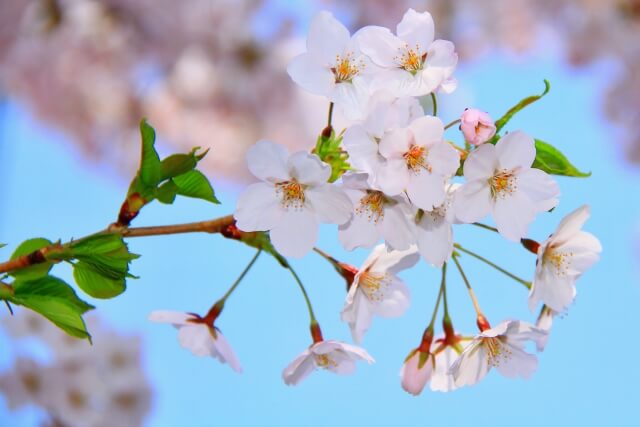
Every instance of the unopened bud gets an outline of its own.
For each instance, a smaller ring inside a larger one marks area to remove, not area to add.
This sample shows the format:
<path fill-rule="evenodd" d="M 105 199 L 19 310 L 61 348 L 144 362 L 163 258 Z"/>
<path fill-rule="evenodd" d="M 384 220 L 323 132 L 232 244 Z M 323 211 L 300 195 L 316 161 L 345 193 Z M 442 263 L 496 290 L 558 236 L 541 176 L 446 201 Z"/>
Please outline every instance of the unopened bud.
<path fill-rule="evenodd" d="M 491 117 L 485 112 L 471 108 L 465 110 L 461 117 L 461 123 L 460 128 L 467 142 L 476 146 L 480 145 L 486 142 L 494 136 L 496 132 L 495 124 Z"/>
<path fill-rule="evenodd" d="M 530 239 L 525 238 L 521 239 L 521 244 L 528 250 L 533 253 L 537 255 L 540 247 L 540 245 L 537 241 Z"/>

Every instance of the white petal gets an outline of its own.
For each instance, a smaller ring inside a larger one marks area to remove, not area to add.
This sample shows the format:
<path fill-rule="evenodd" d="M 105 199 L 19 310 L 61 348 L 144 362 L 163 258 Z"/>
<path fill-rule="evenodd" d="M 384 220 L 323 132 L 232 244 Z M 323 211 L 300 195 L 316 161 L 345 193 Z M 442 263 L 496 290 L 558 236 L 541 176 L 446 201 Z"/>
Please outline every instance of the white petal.
<path fill-rule="evenodd" d="M 434 391 L 447 392 L 455 390 L 457 387 L 455 384 L 453 377 L 449 372 L 450 367 L 457 357 L 458 355 L 454 349 L 448 346 L 435 356 L 435 368 L 430 383 L 430 388 Z"/>
<path fill-rule="evenodd" d="M 351 299 L 351 302 L 347 301 L 341 313 L 341 320 L 348 323 L 351 331 L 353 341 L 356 343 L 360 343 L 364 335 L 371 325 L 373 313 L 371 312 L 368 298 L 355 285 L 351 287 L 347 300 Z"/>
<path fill-rule="evenodd" d="M 417 145 L 429 148 L 443 141 L 444 130 L 444 126 L 442 122 L 439 118 L 432 116 L 424 116 L 415 120 L 410 124 L 409 128 L 413 134 Z"/>
<path fill-rule="evenodd" d="M 467 182 L 456 192 L 454 199 L 454 210 L 457 219 L 465 223 L 470 223 L 478 221 L 487 215 L 491 210 L 494 204 L 488 182 L 485 180 L 478 179 L 478 180 Z"/>
<path fill-rule="evenodd" d="M 317 214 L 320 221 L 326 223 L 336 224 L 340 225 L 346 223 L 352 216 L 353 205 L 351 201 L 347 196 L 344 191 L 335 185 L 325 184 L 306 189 L 305 195 L 313 211 Z"/>
<path fill-rule="evenodd" d="M 245 231 L 265 231 L 275 227 L 280 223 L 283 215 L 286 212 L 281 203 L 281 199 L 277 193 L 273 184 L 261 182 L 249 185 L 239 197 L 234 215 L 237 222 L 236 224 L 239 229 Z"/>
<path fill-rule="evenodd" d="M 357 169 L 370 174 L 374 172 L 377 165 L 379 163 L 377 159 L 378 155 L 378 145 L 369 135 L 362 125 L 355 125 L 348 128 L 343 137 L 343 143 L 345 148 L 349 155 L 349 159 L 352 166 Z"/>
<path fill-rule="evenodd" d="M 534 220 L 536 211 L 535 207 L 529 199 L 518 190 L 504 197 L 499 197 L 495 200 L 493 214 L 496 224 L 498 230 L 506 239 L 517 242 L 522 238 L 527 236 L 528 225 Z"/>
<path fill-rule="evenodd" d="M 535 143 L 533 138 L 520 131 L 516 131 L 509 133 L 501 138 L 495 146 L 499 165 L 500 168 L 508 169 L 523 168 L 530 168 L 535 158 L 536 154 Z"/>
<path fill-rule="evenodd" d="M 359 214 L 355 213 L 352 217 L 350 221 L 340 226 L 338 236 L 340 241 L 345 249 L 351 251 L 358 247 L 372 247 L 379 239 L 379 234 L 375 223 L 367 218 L 366 214 Z"/>
<path fill-rule="evenodd" d="M 479 341 L 474 340 L 462 353 L 451 366 L 450 371 L 454 379 L 455 385 L 459 387 L 466 385 L 473 385 L 479 382 L 488 373 L 490 366 L 487 355 L 487 351 Z"/>
<path fill-rule="evenodd" d="M 211 356 L 212 354 L 213 337 L 209 327 L 203 324 L 194 324 L 180 327 L 178 333 L 178 339 L 181 345 L 192 352 L 195 356 Z"/>
<path fill-rule="evenodd" d="M 384 245 L 378 245 L 363 263 L 360 270 L 369 270 L 373 272 L 379 272 L 383 273 L 388 272 L 392 274 L 396 274 L 403 270 L 410 268 L 418 262 L 419 258 L 415 245 L 409 249 L 400 251 L 401 250 L 396 250 L 388 251 Z"/>
<path fill-rule="evenodd" d="M 231 368 L 238 373 L 242 373 L 242 368 L 236 356 L 228 342 L 224 336 L 218 330 L 215 337 L 214 344 L 215 348 L 219 354 L 221 362 L 227 362 Z"/>
<path fill-rule="evenodd" d="M 313 94 L 329 97 L 335 86 L 335 76 L 328 67 L 318 61 L 318 59 L 309 53 L 304 53 L 295 57 L 289 64 L 287 68 L 287 72 L 293 81 L 305 90 Z"/>
<path fill-rule="evenodd" d="M 429 211 L 436 207 L 441 206 L 445 199 L 445 180 L 442 176 L 433 174 L 425 170 L 416 173 L 410 174 L 410 178 L 406 188 L 407 194 L 413 205 L 425 210 Z"/>
<path fill-rule="evenodd" d="M 393 35 L 389 29 L 377 26 L 366 26 L 357 32 L 354 36 L 361 51 L 370 58 L 373 62 L 382 67 L 396 67 L 397 65 L 393 58 L 395 57 L 404 44 L 400 39 Z"/>
<path fill-rule="evenodd" d="M 518 191 L 522 191 L 534 204 L 538 212 L 543 212 L 548 211 L 558 205 L 559 188 L 556 182 L 546 173 L 538 169 L 527 169 L 518 174 Z"/>
<path fill-rule="evenodd" d="M 460 162 L 460 156 L 457 150 L 448 143 L 444 142 L 440 142 L 430 148 L 427 156 L 427 160 L 430 165 L 432 165 L 432 172 L 446 177 L 449 177 L 454 175 L 458 169 Z"/>
<path fill-rule="evenodd" d="M 400 374 L 402 388 L 409 393 L 415 396 L 419 395 L 422 391 L 427 382 L 431 379 L 433 369 L 432 356 L 428 355 L 426 361 L 422 367 L 418 367 L 420 360 L 421 352 L 417 351 L 403 364 Z"/>
<path fill-rule="evenodd" d="M 415 241 L 414 233 L 406 214 L 400 204 L 384 207 L 384 217 L 378 225 L 381 234 L 385 241 L 392 249 L 399 250 L 407 250 Z"/>
<path fill-rule="evenodd" d="M 427 12 L 419 13 L 412 9 L 408 9 L 401 21 L 397 26 L 397 36 L 407 43 L 410 48 L 415 48 L 417 44 L 424 53 L 434 40 L 434 24 L 432 16 Z"/>
<path fill-rule="evenodd" d="M 246 156 L 248 168 L 253 175 L 262 180 L 270 182 L 279 182 L 288 180 L 290 176 L 286 165 L 288 154 L 286 147 L 266 140 L 260 140 L 248 150 Z"/>
<path fill-rule="evenodd" d="M 156 322 L 165 323 L 170 323 L 176 325 L 188 325 L 193 324 L 187 321 L 194 318 L 194 316 L 190 314 L 181 312 L 173 311 L 166 311 L 160 310 L 158 311 L 154 311 L 149 314 L 148 320 Z"/>
<path fill-rule="evenodd" d="M 402 128 L 398 129 L 395 129 L 384 136 L 379 144 L 379 151 L 382 156 L 389 160 L 392 159 L 402 159 L 404 154 L 408 152 L 410 148 L 412 136 L 407 128 Z"/>
<path fill-rule="evenodd" d="M 311 373 L 315 368 L 313 357 L 308 350 L 306 350 L 293 360 L 283 371 L 282 376 L 286 385 L 297 385 Z"/>
<path fill-rule="evenodd" d="M 323 162 L 315 155 L 303 151 L 294 153 L 290 156 L 287 165 L 290 177 L 297 179 L 301 184 L 310 185 L 316 185 L 325 184 L 328 180 L 331 174 L 331 167 Z"/>
<path fill-rule="evenodd" d="M 536 356 L 527 353 L 521 349 L 513 346 L 509 346 L 510 354 L 508 358 L 501 360 L 497 367 L 498 371 L 506 377 L 511 378 L 523 377 L 524 378 L 529 378 L 537 368 L 538 362 Z"/>
<path fill-rule="evenodd" d="M 416 228 L 418 247 L 420 253 L 427 262 L 438 267 L 442 266 L 444 262 L 449 259 L 453 250 L 453 237 L 452 226 L 443 219 L 435 220 L 431 214 L 426 212 Z"/>
<path fill-rule="evenodd" d="M 397 278 L 392 276 L 390 279 L 391 282 L 385 291 L 383 299 L 374 303 L 372 306 L 375 314 L 379 316 L 389 318 L 402 316 L 406 312 L 410 305 L 410 292 L 407 286 L 402 281 Z"/>
<path fill-rule="evenodd" d="M 270 238 L 274 246 L 280 253 L 286 257 L 300 258 L 307 254 L 313 247 L 317 241 L 318 225 L 315 214 L 307 210 L 298 211 L 290 210 L 284 215 L 281 223 L 270 231 Z"/>
<path fill-rule="evenodd" d="M 563 218 L 559 224 L 552 238 L 554 242 L 560 243 L 567 240 L 579 231 L 584 225 L 586 221 L 590 216 L 590 207 L 587 205 L 583 205 Z"/>
<path fill-rule="evenodd" d="M 410 175 L 403 158 L 395 158 L 386 162 L 379 167 L 376 181 L 381 190 L 386 194 L 390 196 L 394 196 L 403 192 L 407 186 L 409 182 Z"/>
<path fill-rule="evenodd" d="M 456 85 L 455 79 L 450 79 L 451 76 L 457 64 L 458 56 L 455 52 L 455 48 L 452 42 L 444 40 L 435 40 L 430 46 L 425 65 L 426 69 L 435 68 L 439 69 L 442 76 L 442 80 L 440 84 L 451 85 Z M 451 89 L 450 87 L 446 89 Z"/>
<path fill-rule="evenodd" d="M 484 144 L 470 152 L 463 166 L 465 180 L 470 181 L 478 179 L 488 179 L 494 175 L 494 173 L 498 166 L 495 146 L 488 144 Z"/>
<path fill-rule="evenodd" d="M 542 267 L 540 274 L 537 274 L 531 288 L 528 301 L 530 310 L 534 310 L 540 300 L 554 310 L 559 312 L 565 310 L 573 301 L 576 293 L 575 286 L 575 278 L 557 275 L 554 267 L 548 268 Z"/>
<path fill-rule="evenodd" d="M 307 42 L 307 51 L 315 57 L 325 64 L 335 64 L 336 55 L 343 55 L 350 42 L 350 36 L 349 32 L 345 26 L 333 17 L 331 13 L 323 11 L 315 16 L 311 22 Z"/>

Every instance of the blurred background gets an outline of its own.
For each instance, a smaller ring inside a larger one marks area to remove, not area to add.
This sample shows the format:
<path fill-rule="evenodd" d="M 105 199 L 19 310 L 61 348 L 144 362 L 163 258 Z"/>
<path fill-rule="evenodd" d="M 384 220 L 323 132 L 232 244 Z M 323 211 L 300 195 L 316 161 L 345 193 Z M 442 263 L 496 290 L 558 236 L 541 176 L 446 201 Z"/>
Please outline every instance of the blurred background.
<path fill-rule="evenodd" d="M 0 7 L 0 242 L 10 244 L 2 252 L 5 259 L 20 242 L 32 236 L 66 240 L 96 231 L 114 220 L 139 157 L 138 121 L 145 116 L 159 133 L 161 155 L 198 146 L 212 149 L 203 168 L 213 180 L 221 206 L 190 200 L 146 208 L 134 224 L 142 226 L 202 220 L 232 213 L 237 195 L 250 180 L 244 164 L 244 151 L 257 140 L 265 137 L 297 149 L 309 149 L 326 121 L 326 100 L 301 92 L 286 75 L 287 61 L 302 51 L 309 21 L 318 10 L 328 9 L 353 30 L 372 23 L 394 28 L 408 7 L 433 13 L 437 37 L 454 41 L 460 57 L 457 92 L 439 97 L 442 121 L 455 120 L 467 106 L 481 108 L 496 118 L 524 96 L 542 92 L 544 77 L 552 82 L 550 95 L 519 114 L 509 125 L 556 145 L 579 168 L 594 173 L 589 179 L 557 178 L 563 192 L 560 207 L 531 226 L 531 237 L 542 241 L 565 215 L 584 203 L 592 204 L 592 217 L 585 227 L 601 239 L 604 249 L 601 262 L 580 280 L 576 304 L 555 325 L 537 373 L 530 381 L 509 381 L 494 373 L 475 387 L 444 394 L 427 391 L 415 399 L 400 389 L 398 372 L 406 354 L 415 347 L 430 316 L 439 281 L 438 272 L 423 264 L 403 275 L 413 292 L 412 307 L 402 319 L 377 320 L 363 343 L 378 363 L 360 367 L 354 376 L 341 378 L 320 371 L 295 389 L 283 385 L 280 371 L 309 344 L 304 302 L 290 277 L 269 258 L 263 256 L 228 303 L 218 325 L 235 349 L 246 372 L 239 376 L 213 360 L 195 358 L 178 346 L 174 329 L 145 320 L 155 308 L 203 313 L 226 290 L 253 255 L 252 250 L 216 236 L 188 235 L 130 240 L 131 250 L 144 256 L 134 262 L 128 292 L 113 300 L 95 301 L 94 346 L 75 348 L 24 312 L 0 316 L 0 426 L 218 426 L 378 425 L 420 423 L 495 425 L 634 425 L 636 386 L 640 378 L 635 358 L 640 346 L 632 334 L 639 321 L 640 200 L 638 193 L 640 150 L 640 1 L 636 0 L 335 1 L 223 0 L 4 0 Z M 294 263 L 311 294 L 325 337 L 350 341 L 348 328 L 338 320 L 345 294 L 344 283 L 324 261 L 311 255 Z M 525 289 L 466 257 L 463 264 L 492 323 L 511 317 L 536 320 L 527 308 Z M 487 232 L 458 227 L 456 239 L 527 278 L 533 274 L 534 257 Z M 449 289 L 454 325 L 466 334 L 474 331 L 472 309 L 459 278 L 452 272 Z M 368 252 L 340 250 L 334 228 L 325 227 L 318 246 L 357 266 Z M 60 265 L 53 273 L 72 282 L 71 271 Z M 57 392 L 74 398 L 48 401 Z M 108 358 L 110 348 L 122 349 L 121 354 Z M 453 127 L 447 137 L 462 140 Z"/>

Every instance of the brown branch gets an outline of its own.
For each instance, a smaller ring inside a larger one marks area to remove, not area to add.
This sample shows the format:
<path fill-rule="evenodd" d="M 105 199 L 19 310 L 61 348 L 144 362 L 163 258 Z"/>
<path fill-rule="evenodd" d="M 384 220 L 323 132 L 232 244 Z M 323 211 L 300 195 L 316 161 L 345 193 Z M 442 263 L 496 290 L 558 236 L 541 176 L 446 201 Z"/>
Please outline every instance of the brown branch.
<path fill-rule="evenodd" d="M 175 234 L 196 232 L 219 233 L 228 238 L 240 240 L 241 232 L 235 226 L 235 221 L 232 215 L 228 215 L 216 219 L 192 223 L 160 226 L 129 228 L 113 224 L 105 230 L 95 234 L 108 233 L 116 233 L 121 235 L 125 238 L 149 236 Z M 15 259 L 0 263 L 0 273 L 5 273 L 21 269 L 48 261 L 46 255 L 54 249 L 58 249 L 68 244 L 62 245 L 58 243 L 51 245 Z"/>

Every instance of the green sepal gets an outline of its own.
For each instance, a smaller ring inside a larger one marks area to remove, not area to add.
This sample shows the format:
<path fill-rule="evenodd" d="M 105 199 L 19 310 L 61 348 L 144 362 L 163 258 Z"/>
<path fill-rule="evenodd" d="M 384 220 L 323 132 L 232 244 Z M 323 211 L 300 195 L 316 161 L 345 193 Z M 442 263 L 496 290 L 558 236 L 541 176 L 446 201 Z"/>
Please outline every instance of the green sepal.
<path fill-rule="evenodd" d="M 62 280 L 52 276 L 46 276 L 33 280 L 18 279 L 13 283 L 14 293 L 10 300 L 12 303 L 26 307 L 42 315 L 70 335 L 78 338 L 92 340 L 81 315 L 94 308 L 94 307 L 79 298 L 73 289 Z"/>
<path fill-rule="evenodd" d="M 545 87 L 544 91 L 540 94 L 527 97 L 523 99 L 511 108 L 500 118 L 495 122 L 496 130 L 496 135 L 490 140 L 487 142 L 494 144 L 498 141 L 500 137 L 498 134 L 503 128 L 511 119 L 514 115 L 529 105 L 539 100 L 545 96 L 550 90 L 550 82 L 545 79 L 544 81 Z"/>
<path fill-rule="evenodd" d="M 155 140 L 156 138 L 155 131 L 147 122 L 144 118 L 140 123 L 140 129 L 142 142 L 141 161 L 138 176 L 142 184 L 146 187 L 151 188 L 155 188 L 161 179 L 161 164 L 159 156 L 155 149 Z"/>
<path fill-rule="evenodd" d="M 426 364 L 430 357 L 431 356 L 430 353 L 423 352 L 419 352 L 418 369 L 422 369 L 425 364 Z"/>
<path fill-rule="evenodd" d="M 543 141 L 536 139 L 535 142 L 536 152 L 536 156 L 532 167 L 542 170 L 550 174 L 573 177 L 587 177 L 591 176 L 591 172 L 586 173 L 579 170 L 569 161 L 563 153 L 551 145 Z"/>
<path fill-rule="evenodd" d="M 275 249 L 270 240 L 269 235 L 265 232 L 243 232 L 242 234 L 241 241 L 246 244 L 257 249 L 260 249 L 274 257 L 282 267 L 287 268 L 289 265 L 286 259 Z"/>
<path fill-rule="evenodd" d="M 197 170 L 192 170 L 184 174 L 174 177 L 172 180 L 178 189 L 177 194 L 188 197 L 194 198 L 198 198 L 217 204 L 221 203 L 216 197 L 213 188 L 204 174 Z"/>
<path fill-rule="evenodd" d="M 53 266 L 53 262 L 43 262 L 32 266 L 10 272 L 9 274 L 17 279 L 33 279 L 47 275 Z M 21 243 L 15 250 L 9 259 L 13 260 L 21 256 L 28 255 L 35 251 L 54 244 L 50 240 L 43 238 L 32 238 Z"/>
<path fill-rule="evenodd" d="M 330 136 L 320 135 L 317 140 L 313 153 L 317 155 L 320 159 L 331 167 L 331 175 L 329 179 L 330 183 L 334 182 L 342 176 L 346 172 L 352 169 L 348 161 L 349 156 L 347 152 L 341 147 L 343 138 L 342 134 L 336 136 L 335 132 L 332 129 Z"/>

